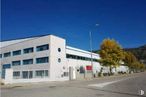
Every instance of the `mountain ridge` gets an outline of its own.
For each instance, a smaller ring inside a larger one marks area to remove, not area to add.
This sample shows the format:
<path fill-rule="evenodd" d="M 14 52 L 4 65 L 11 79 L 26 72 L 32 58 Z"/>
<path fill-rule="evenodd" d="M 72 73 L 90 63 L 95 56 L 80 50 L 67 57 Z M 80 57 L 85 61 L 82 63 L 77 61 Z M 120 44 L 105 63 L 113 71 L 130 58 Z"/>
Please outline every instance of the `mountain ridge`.
<path fill-rule="evenodd" d="M 126 48 L 123 50 L 128 51 L 134 54 L 138 60 L 146 64 L 146 44 L 141 46 L 140 46 L 136 48 Z"/>

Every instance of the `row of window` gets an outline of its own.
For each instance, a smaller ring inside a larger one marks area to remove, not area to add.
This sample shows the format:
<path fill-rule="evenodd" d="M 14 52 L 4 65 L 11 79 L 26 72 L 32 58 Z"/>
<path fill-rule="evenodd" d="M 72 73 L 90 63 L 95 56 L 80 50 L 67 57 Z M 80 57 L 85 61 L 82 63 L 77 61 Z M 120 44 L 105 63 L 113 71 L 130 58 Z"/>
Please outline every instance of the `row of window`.
<path fill-rule="evenodd" d="M 49 44 L 44 44 L 46 45 L 41 45 L 36 47 L 36 50 L 37 52 L 40 51 L 48 50 L 49 48 Z M 34 52 L 34 48 L 32 47 L 28 48 L 23 49 L 23 54 L 33 53 Z M 4 55 L 0 54 L 0 58 L 5 57 L 10 57 L 11 56 L 11 52 L 5 52 L 7 53 L 2 54 Z M 14 56 L 21 55 L 21 50 L 15 50 L 17 51 L 13 51 L 12 54 Z"/>
<path fill-rule="evenodd" d="M 18 71 L 14 71 L 13 74 L 13 78 L 16 79 L 22 78 L 25 79 L 38 78 L 48 77 L 49 73 L 48 70 L 38 70 L 34 71 L 21 71 L 23 72 Z"/>
<path fill-rule="evenodd" d="M 87 61 L 91 61 L 91 59 L 91 58 L 80 56 L 70 54 L 66 54 L 66 58 L 72 59 L 83 60 Z M 94 62 L 98 62 L 98 60 L 96 59 L 92 59 Z"/>
<path fill-rule="evenodd" d="M 36 64 L 43 63 L 48 63 L 49 61 L 49 57 L 39 57 L 41 58 L 36 58 Z M 33 64 L 33 59 L 26 59 L 22 61 L 24 66 L 25 65 Z M 12 61 L 12 66 L 16 66 L 21 65 L 21 60 L 16 60 L 18 61 Z"/>

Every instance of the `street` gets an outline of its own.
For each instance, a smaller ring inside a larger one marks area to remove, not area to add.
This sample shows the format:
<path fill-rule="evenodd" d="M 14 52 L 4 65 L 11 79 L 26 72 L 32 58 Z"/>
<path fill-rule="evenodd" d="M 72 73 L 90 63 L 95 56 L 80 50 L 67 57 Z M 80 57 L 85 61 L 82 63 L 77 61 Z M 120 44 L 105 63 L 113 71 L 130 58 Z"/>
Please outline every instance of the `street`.
<path fill-rule="evenodd" d="M 142 72 L 144 73 L 137 73 L 129 75 L 113 76 L 109 77 L 97 78 L 90 80 L 91 79 L 85 80 L 70 81 L 62 82 L 55 82 L 37 83 L 29 84 L 25 86 L 14 86 L 10 88 L 2 88 L 1 91 L 1 97 L 146 97 L 146 72 Z M 143 94 L 142 96 L 140 90 L 145 92 L 144 96 Z"/>

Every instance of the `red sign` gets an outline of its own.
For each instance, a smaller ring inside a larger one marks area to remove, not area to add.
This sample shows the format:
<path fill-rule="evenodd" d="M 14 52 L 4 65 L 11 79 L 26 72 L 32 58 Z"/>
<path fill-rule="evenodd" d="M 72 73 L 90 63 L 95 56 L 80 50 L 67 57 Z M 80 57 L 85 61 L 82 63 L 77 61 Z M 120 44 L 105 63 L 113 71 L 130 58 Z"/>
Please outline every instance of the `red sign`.
<path fill-rule="evenodd" d="M 86 66 L 86 70 L 92 70 L 92 66 Z"/>

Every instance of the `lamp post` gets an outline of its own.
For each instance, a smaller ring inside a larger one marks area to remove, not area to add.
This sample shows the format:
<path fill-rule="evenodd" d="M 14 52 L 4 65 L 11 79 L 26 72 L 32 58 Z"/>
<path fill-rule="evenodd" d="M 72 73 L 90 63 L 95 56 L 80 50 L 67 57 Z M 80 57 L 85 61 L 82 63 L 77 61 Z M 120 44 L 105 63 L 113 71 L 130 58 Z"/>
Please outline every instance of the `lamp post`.
<path fill-rule="evenodd" d="M 92 49 L 93 51 L 92 46 L 92 31 L 89 31 L 89 35 L 90 43 L 90 48 L 91 56 L 91 60 L 92 72 L 92 76 L 94 79 L 94 71 L 93 68 L 94 70 L 93 63 L 93 56 L 92 51 L 93 53 Z M 99 26 L 99 24 L 97 24 L 94 26 Z"/>
<path fill-rule="evenodd" d="M 91 61 L 92 73 L 92 74 L 93 79 L 94 77 L 93 65 L 93 61 L 92 50 L 92 33 L 93 32 L 89 31 L 90 43 L 90 47 L 91 57 Z"/>

